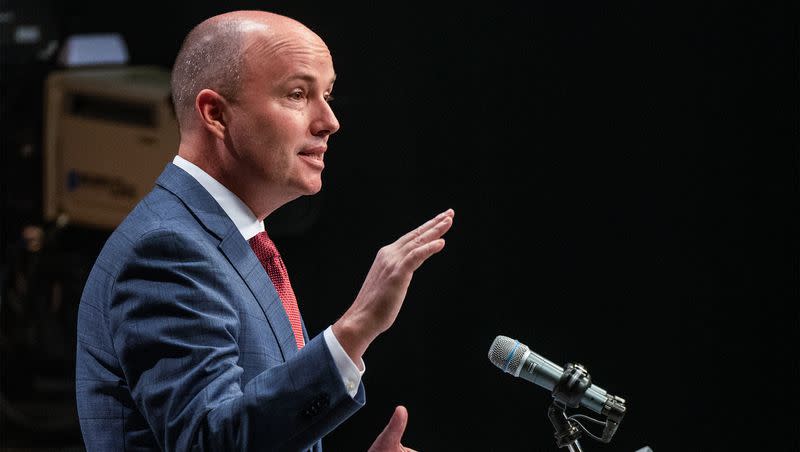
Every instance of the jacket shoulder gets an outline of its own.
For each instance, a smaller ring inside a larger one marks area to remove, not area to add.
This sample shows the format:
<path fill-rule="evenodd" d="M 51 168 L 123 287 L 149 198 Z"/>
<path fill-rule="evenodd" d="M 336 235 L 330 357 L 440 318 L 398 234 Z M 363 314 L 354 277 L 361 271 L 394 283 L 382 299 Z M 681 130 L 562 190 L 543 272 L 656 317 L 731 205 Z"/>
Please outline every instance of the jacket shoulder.
<path fill-rule="evenodd" d="M 153 241 L 168 240 L 172 237 L 186 237 L 196 240 L 198 236 L 204 235 L 203 228 L 179 198 L 163 188 L 156 186 L 147 196 L 143 198 L 109 237 L 96 260 L 87 285 L 96 279 L 94 273 L 99 272 L 105 274 L 107 278 L 114 279 L 124 265 L 134 259 L 143 247 L 149 248 Z"/>

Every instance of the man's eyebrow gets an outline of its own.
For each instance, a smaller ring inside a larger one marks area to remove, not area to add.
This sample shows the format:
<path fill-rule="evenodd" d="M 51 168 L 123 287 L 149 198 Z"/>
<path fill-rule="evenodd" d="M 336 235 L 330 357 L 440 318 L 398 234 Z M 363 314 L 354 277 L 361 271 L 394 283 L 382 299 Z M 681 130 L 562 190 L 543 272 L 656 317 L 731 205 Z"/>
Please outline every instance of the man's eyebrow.
<path fill-rule="evenodd" d="M 307 73 L 299 73 L 288 77 L 284 82 L 290 82 L 299 79 L 311 83 L 315 82 L 318 79 L 314 75 Z M 336 79 L 336 75 L 335 73 L 330 82 L 330 85 L 334 83 Z"/>

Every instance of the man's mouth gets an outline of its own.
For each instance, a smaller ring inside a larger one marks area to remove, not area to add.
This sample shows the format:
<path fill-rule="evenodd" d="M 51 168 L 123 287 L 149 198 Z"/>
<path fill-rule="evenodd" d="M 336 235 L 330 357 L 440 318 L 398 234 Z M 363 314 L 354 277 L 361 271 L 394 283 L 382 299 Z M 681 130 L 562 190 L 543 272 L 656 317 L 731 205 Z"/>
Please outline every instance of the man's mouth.
<path fill-rule="evenodd" d="M 299 155 L 310 159 L 321 161 L 323 161 L 323 153 L 318 153 L 300 152 Z"/>
<path fill-rule="evenodd" d="M 321 147 L 312 148 L 301 151 L 298 155 L 305 161 L 310 165 L 319 168 L 324 168 L 324 154 L 326 151 L 326 146 L 319 146 Z"/>

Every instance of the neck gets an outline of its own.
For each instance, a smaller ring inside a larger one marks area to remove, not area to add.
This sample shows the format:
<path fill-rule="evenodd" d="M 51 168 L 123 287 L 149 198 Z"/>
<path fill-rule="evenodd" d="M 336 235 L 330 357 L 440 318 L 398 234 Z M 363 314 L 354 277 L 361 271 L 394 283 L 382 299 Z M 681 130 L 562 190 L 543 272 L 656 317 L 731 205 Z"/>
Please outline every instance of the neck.
<path fill-rule="evenodd" d="M 218 149 L 213 146 L 207 146 L 182 139 L 178 151 L 178 155 L 197 166 L 237 196 L 252 212 L 261 221 L 284 204 L 290 201 L 275 197 L 276 190 L 272 190 L 257 179 L 248 168 L 235 158 L 225 149 Z"/>

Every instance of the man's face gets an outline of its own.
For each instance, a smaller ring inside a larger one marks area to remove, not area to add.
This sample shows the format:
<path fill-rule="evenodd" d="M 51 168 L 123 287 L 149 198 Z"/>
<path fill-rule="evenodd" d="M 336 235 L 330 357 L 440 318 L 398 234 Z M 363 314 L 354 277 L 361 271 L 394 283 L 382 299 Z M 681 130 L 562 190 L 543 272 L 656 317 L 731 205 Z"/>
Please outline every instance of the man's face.
<path fill-rule="evenodd" d="M 269 190 L 269 197 L 290 200 L 300 196 L 317 193 L 322 187 L 321 174 L 324 167 L 323 159 L 329 136 L 338 130 L 339 124 L 328 103 L 331 93 L 335 76 L 331 57 L 325 44 L 311 32 L 288 35 L 285 39 L 252 39 L 246 48 L 240 90 L 234 102 L 228 120 L 230 147 L 240 163 L 242 177 L 248 176 L 262 190 Z"/>

